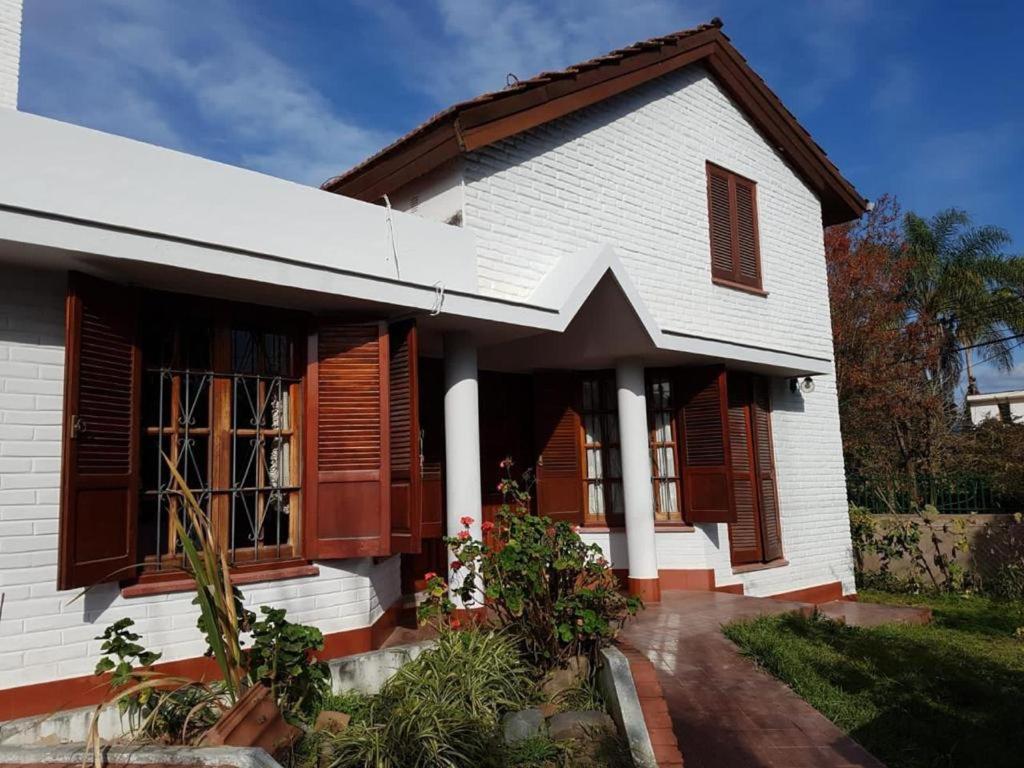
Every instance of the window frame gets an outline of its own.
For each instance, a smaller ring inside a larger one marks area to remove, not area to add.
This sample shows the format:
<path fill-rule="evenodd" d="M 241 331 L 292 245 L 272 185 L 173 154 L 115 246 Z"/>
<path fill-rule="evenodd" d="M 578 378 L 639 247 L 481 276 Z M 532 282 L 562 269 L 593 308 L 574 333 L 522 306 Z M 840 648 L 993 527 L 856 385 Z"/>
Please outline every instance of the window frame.
<path fill-rule="evenodd" d="M 763 287 L 764 278 L 760 247 L 760 234 L 758 204 L 757 182 L 710 161 L 706 161 L 706 187 L 709 236 L 709 248 L 711 279 L 713 284 L 765 297 L 769 294 Z M 717 268 L 714 263 L 714 254 L 716 245 L 712 193 L 712 178 L 715 174 L 726 178 L 728 185 L 729 225 L 730 234 L 728 246 L 731 259 L 731 269 L 727 271 Z M 737 185 L 746 186 L 750 189 L 753 225 L 753 242 L 754 256 L 757 272 L 756 279 L 745 278 L 741 273 L 739 247 L 740 235 L 737 208 Z"/>
<path fill-rule="evenodd" d="M 690 527 L 686 520 L 682 478 L 682 458 L 680 452 L 680 426 L 678 420 L 678 384 L 675 369 L 648 368 L 645 377 L 649 441 L 651 459 L 651 477 L 653 500 L 652 512 L 656 528 L 667 528 Z M 675 519 L 670 515 L 665 519 L 659 520 L 660 495 L 659 484 L 671 483 L 675 485 L 676 501 Z M 662 477 L 656 455 L 657 450 L 668 447 L 673 450 L 673 475 Z M 672 441 L 657 441 L 656 435 L 655 413 L 664 413 L 672 431 Z M 657 379 L 669 384 L 669 402 L 656 409 L 653 387 Z"/>
<path fill-rule="evenodd" d="M 232 361 L 232 335 L 235 330 L 258 329 L 283 334 L 290 340 L 290 370 L 285 379 L 289 390 L 288 428 L 261 432 L 265 435 L 279 432 L 289 440 L 289 517 L 288 544 L 264 545 L 278 550 L 275 556 L 263 557 L 259 547 L 236 547 L 230 571 L 246 581 L 256 581 L 263 574 L 305 575 L 311 567 L 303 551 L 304 504 L 305 500 L 303 462 L 305 449 L 306 353 L 309 318 L 305 313 L 245 303 L 206 299 L 185 294 L 150 291 L 145 293 L 145 306 L 167 309 L 186 303 L 191 316 L 197 316 L 210 327 L 208 373 L 210 380 L 207 406 L 209 410 L 207 471 L 210 496 L 209 507 L 222 541 L 230 548 L 231 530 L 231 499 L 236 490 L 232 476 L 234 443 L 238 438 L 255 437 L 258 430 L 238 427 L 232 420 L 233 401 L 238 389 L 235 379 L 241 375 Z M 182 557 L 172 553 L 173 531 L 163 530 L 162 552 L 145 554 L 141 522 L 147 496 L 157 493 L 140 482 L 139 535 L 140 571 L 125 591 L 130 595 L 142 595 L 188 588 L 191 584 L 182 566 Z M 139 460 L 143 460 L 143 442 L 156 436 L 146 418 L 147 377 L 154 372 L 145 348 L 149 320 L 155 311 L 140 313 L 139 322 L 144 380 L 142 385 Z M 185 370 L 170 366 L 167 371 L 173 376 L 181 376 Z M 178 434 L 174 423 L 163 432 L 170 436 Z M 170 529 L 170 519 L 164 519 L 163 528 Z"/>
<path fill-rule="evenodd" d="M 578 399 L 580 468 L 582 526 L 592 528 L 617 528 L 625 526 L 625 517 L 622 474 L 621 437 L 616 394 L 614 371 L 600 370 L 580 373 L 576 378 L 576 395 Z M 610 383 L 612 404 L 610 408 L 584 409 L 583 389 L 587 381 L 596 382 L 601 389 Z M 607 433 L 608 417 L 614 418 L 618 440 L 614 441 L 604 440 L 592 443 L 587 440 L 586 420 L 589 415 L 602 419 L 602 434 Z M 605 512 L 601 515 L 592 514 L 590 507 L 590 486 L 598 483 L 602 486 L 605 503 Z M 599 479 L 589 477 L 588 450 L 599 451 L 602 475 Z M 622 512 L 614 513 L 612 489 L 617 484 L 619 488 L 619 495 L 623 504 Z M 619 451 L 619 471 L 617 475 L 610 474 L 611 461 L 610 456 L 613 448 Z"/>

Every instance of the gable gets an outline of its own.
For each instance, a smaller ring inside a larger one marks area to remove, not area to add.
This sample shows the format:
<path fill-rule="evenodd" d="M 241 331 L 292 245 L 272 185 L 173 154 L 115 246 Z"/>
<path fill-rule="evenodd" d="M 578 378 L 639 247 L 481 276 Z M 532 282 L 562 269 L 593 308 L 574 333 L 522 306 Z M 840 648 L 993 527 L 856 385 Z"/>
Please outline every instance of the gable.
<path fill-rule="evenodd" d="M 701 63 L 821 200 L 823 224 L 829 225 L 859 218 L 867 202 L 862 198 L 721 32 L 721 22 L 713 19 L 712 23 L 664 37 L 648 40 L 557 72 L 545 73 L 516 85 L 449 108 L 355 168 L 324 183 L 323 189 L 372 202 L 455 157 L 482 148 L 636 88 L 668 74 Z"/>

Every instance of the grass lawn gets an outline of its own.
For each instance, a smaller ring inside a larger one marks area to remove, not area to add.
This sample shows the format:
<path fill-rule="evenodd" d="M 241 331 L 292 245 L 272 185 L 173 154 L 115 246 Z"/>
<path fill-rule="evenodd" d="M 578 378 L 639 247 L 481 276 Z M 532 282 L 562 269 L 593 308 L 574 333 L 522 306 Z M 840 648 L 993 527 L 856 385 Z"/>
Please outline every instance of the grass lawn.
<path fill-rule="evenodd" d="M 910 596 L 862 591 L 860 600 L 898 604 L 928 605 L 934 610 L 933 624 L 924 627 L 890 626 L 868 629 L 849 628 L 822 619 L 804 619 L 794 616 L 768 617 L 727 625 L 724 633 L 747 654 L 784 682 L 891 768 L 981 767 L 1024 766 L 1024 638 L 1014 636 L 1017 629 L 1024 626 L 1024 603 L 997 601 L 982 597 Z"/>

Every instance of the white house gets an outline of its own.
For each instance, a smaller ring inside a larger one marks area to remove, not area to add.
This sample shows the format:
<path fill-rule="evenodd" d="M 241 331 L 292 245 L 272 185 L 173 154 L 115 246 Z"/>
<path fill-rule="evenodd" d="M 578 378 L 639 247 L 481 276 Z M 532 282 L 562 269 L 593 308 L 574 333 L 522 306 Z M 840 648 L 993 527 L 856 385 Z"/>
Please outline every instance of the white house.
<path fill-rule="evenodd" d="M 495 511 L 499 460 L 509 454 L 520 468 L 537 467 L 537 512 L 581 524 L 585 538 L 600 543 L 632 591 L 656 602 L 662 589 L 718 589 L 823 600 L 854 592 L 821 227 L 859 217 L 866 203 L 725 38 L 718 22 L 654 40 L 454 106 L 320 190 L 15 111 L 17 2 L 0 0 L 0 520 L 0 720 L 95 701 L 96 634 L 127 615 L 171 670 L 196 671 L 204 648 L 169 520 L 177 505 L 160 453 L 169 455 L 222 529 L 236 577 L 250 604 L 272 603 L 325 631 L 329 656 L 370 649 L 386 638 L 419 574 L 445 564 L 439 537 L 470 515 L 475 530 Z M 809 375 L 814 392 L 791 386 Z"/>
<path fill-rule="evenodd" d="M 966 400 L 972 423 L 979 424 L 990 419 L 1000 421 L 1004 423 L 1017 423 L 1024 422 L 1024 390 L 968 394 Z"/>

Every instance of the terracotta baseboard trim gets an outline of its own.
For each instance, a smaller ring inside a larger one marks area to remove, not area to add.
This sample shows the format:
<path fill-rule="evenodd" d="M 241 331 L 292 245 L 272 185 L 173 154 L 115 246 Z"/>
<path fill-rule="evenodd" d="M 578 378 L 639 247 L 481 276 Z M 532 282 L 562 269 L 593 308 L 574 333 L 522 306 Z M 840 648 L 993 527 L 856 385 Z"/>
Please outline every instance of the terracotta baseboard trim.
<path fill-rule="evenodd" d="M 710 591 L 715 589 L 715 574 L 713 569 L 667 569 L 658 571 L 661 584 L 661 588 L 665 590 L 683 590 Z"/>
<path fill-rule="evenodd" d="M 628 591 L 630 595 L 641 598 L 643 602 L 649 604 L 661 602 L 661 590 L 660 579 L 656 578 L 650 579 L 640 579 L 628 577 Z"/>
<path fill-rule="evenodd" d="M 108 676 L 88 675 L 39 683 L 0 690 L 0 722 L 97 704 L 106 698 L 109 691 Z M 370 626 L 324 635 L 324 650 L 317 655 L 324 660 L 378 649 L 397 625 L 401 608 L 400 601 L 391 606 Z M 219 677 L 219 671 L 213 658 L 200 657 L 155 664 L 153 669 L 171 675 L 200 680 L 211 680 Z"/>
<path fill-rule="evenodd" d="M 714 586 L 714 591 L 718 592 L 741 595 L 745 594 L 745 589 L 743 583 L 736 583 L 738 584 L 718 585 Z"/>
<path fill-rule="evenodd" d="M 629 663 L 648 734 L 650 738 L 658 768 L 683 768 L 684 760 L 675 735 L 667 703 L 654 666 L 649 660 L 629 644 L 624 642 L 618 642 L 619 648 Z"/>
<path fill-rule="evenodd" d="M 837 581 L 824 584 L 776 594 L 768 596 L 772 599 L 798 602 L 823 603 L 844 598 L 842 583 Z"/>

